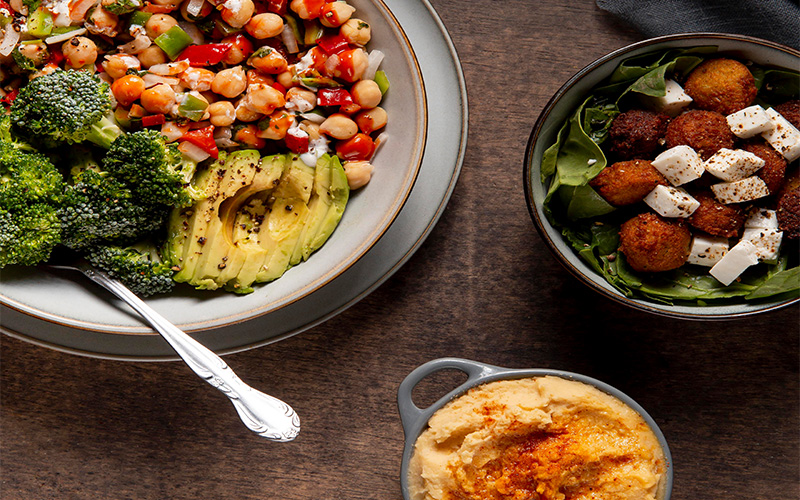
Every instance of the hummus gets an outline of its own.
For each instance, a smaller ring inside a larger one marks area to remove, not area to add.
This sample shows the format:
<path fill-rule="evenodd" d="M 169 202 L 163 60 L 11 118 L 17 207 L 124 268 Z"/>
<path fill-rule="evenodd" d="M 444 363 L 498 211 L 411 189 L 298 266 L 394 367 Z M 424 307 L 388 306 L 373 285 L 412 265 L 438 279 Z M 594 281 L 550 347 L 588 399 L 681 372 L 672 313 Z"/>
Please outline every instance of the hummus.
<path fill-rule="evenodd" d="M 666 467 L 664 455 L 656 436 L 638 413 L 617 399 L 590 385 L 557 377 L 549 376 L 493 382 L 474 388 L 437 411 L 429 421 L 429 426 L 418 438 L 410 464 L 409 486 L 412 500 L 652 500 L 662 498 Z"/>

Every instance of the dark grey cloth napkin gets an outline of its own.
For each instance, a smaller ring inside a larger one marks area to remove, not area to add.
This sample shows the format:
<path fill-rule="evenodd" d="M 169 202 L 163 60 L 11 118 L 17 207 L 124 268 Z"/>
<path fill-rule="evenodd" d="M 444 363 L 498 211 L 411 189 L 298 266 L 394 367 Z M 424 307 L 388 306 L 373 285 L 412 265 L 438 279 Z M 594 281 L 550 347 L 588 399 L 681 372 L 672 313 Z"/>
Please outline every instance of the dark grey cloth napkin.
<path fill-rule="evenodd" d="M 796 1 L 786 0 L 595 0 L 598 7 L 613 14 L 645 35 L 651 37 L 684 32 L 717 32 L 747 35 L 769 40 L 800 49 L 800 7 Z"/>

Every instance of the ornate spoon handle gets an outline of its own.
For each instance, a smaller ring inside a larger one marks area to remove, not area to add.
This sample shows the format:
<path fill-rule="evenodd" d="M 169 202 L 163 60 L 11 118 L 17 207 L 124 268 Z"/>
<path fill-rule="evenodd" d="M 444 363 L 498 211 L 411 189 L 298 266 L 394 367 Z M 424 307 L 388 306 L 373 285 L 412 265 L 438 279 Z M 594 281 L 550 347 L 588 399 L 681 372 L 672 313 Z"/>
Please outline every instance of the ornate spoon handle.
<path fill-rule="evenodd" d="M 104 273 L 85 264 L 75 266 L 86 276 L 112 293 L 139 313 L 155 330 L 159 332 L 195 373 L 211 385 L 218 389 L 230 399 L 244 424 L 252 431 L 268 439 L 282 442 L 291 441 L 298 435 L 300 428 L 299 418 L 292 408 L 285 402 L 256 390 L 243 382 L 221 358 L 174 325 L 155 311 L 122 284 Z"/>

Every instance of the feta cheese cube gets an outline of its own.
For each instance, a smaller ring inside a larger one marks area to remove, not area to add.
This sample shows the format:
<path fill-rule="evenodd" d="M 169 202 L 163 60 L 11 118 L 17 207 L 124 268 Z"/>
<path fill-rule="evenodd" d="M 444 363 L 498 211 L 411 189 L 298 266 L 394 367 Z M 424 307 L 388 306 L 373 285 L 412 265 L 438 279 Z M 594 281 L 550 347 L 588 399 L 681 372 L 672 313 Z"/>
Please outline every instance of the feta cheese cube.
<path fill-rule="evenodd" d="M 763 180 L 756 176 L 752 176 L 741 180 L 730 182 L 720 183 L 712 185 L 711 188 L 717 200 L 724 204 L 736 203 L 740 203 L 764 197 L 769 195 L 769 189 Z"/>
<path fill-rule="evenodd" d="M 656 111 L 664 113 L 671 116 L 676 116 L 688 106 L 693 100 L 676 81 L 670 79 L 665 80 L 665 96 L 641 96 L 647 106 Z"/>
<path fill-rule="evenodd" d="M 733 133 L 740 138 L 750 138 L 767 131 L 771 130 L 775 125 L 762 106 L 754 105 L 731 114 L 726 117 L 728 125 Z"/>
<path fill-rule="evenodd" d="M 704 172 L 704 168 L 702 160 L 695 150 L 688 146 L 684 145 L 679 145 L 665 151 L 660 154 L 652 161 L 652 165 L 673 185 L 678 186 L 700 178 Z"/>
<path fill-rule="evenodd" d="M 646 204 L 663 217 L 677 217 L 684 218 L 688 217 L 700 206 L 700 202 L 688 194 L 685 190 L 669 186 L 657 185 L 644 199 Z"/>
<path fill-rule="evenodd" d="M 772 108 L 768 108 L 766 112 L 773 122 L 774 128 L 761 134 L 764 139 L 790 162 L 800 157 L 800 131 L 796 128 L 778 112 Z"/>
<path fill-rule="evenodd" d="M 742 240 L 749 240 L 756 248 L 756 256 L 761 261 L 773 262 L 777 260 L 779 253 L 783 232 L 776 229 L 754 228 L 745 228 L 743 235 Z"/>
<path fill-rule="evenodd" d="M 729 182 L 740 180 L 752 175 L 765 165 L 765 160 L 754 154 L 743 150 L 734 150 L 723 148 L 705 161 L 703 167 L 710 173 L 716 177 Z"/>
<path fill-rule="evenodd" d="M 692 244 L 689 257 L 687 261 L 688 263 L 702 266 L 711 267 L 721 259 L 729 250 L 728 238 L 702 235 L 695 235 L 692 240 Z"/>
<path fill-rule="evenodd" d="M 749 267 L 758 263 L 758 259 L 756 255 L 756 246 L 749 240 L 743 239 L 727 252 L 709 271 L 712 276 L 726 286 L 730 285 L 739 276 Z"/>
<path fill-rule="evenodd" d="M 773 210 L 761 208 L 753 208 L 749 213 L 744 225 L 745 228 L 778 229 L 777 211 Z"/>

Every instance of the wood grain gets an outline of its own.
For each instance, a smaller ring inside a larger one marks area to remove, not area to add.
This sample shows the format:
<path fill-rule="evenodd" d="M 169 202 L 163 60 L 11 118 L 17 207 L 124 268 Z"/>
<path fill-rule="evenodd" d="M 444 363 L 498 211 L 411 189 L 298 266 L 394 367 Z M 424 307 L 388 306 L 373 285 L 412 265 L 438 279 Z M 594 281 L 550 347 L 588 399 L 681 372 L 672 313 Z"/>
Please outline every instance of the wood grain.
<path fill-rule="evenodd" d="M 225 398 L 196 380 L 187 367 L 177 363 L 143 364 L 95 360 L 54 352 L 2 336 L 0 375 L 0 496 L 4 499 L 212 499 L 353 500 L 400 499 L 399 474 L 403 437 L 395 402 L 398 383 L 416 366 L 436 357 L 459 356 L 508 367 L 548 367 L 584 373 L 610 383 L 636 399 L 660 423 L 673 451 L 676 480 L 674 498 L 797 499 L 800 464 L 799 310 L 795 307 L 741 321 L 701 323 L 656 318 L 621 306 L 594 293 L 569 275 L 549 254 L 527 214 L 521 180 L 524 149 L 533 121 L 549 98 L 567 78 L 596 57 L 642 38 L 585 0 L 511 0 L 480 2 L 433 0 L 453 38 L 463 64 L 470 101 L 469 144 L 462 175 L 448 207 L 429 239 L 409 263 L 375 292 L 344 313 L 311 330 L 271 346 L 229 356 L 225 359 L 250 383 L 291 403 L 302 417 L 303 430 L 296 443 L 272 444 L 244 430 Z M 428 404 L 461 380 L 446 372 L 422 384 L 415 393 L 418 404 Z"/>

